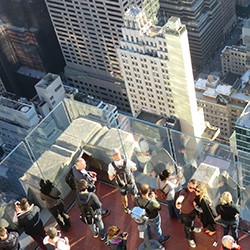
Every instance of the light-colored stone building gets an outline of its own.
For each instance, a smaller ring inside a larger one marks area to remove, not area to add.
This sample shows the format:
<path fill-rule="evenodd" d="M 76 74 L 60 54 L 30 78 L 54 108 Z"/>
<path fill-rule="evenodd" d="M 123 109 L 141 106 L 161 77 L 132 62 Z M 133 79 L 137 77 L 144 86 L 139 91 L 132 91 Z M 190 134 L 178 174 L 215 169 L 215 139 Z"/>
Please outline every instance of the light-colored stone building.
<path fill-rule="evenodd" d="M 115 105 L 122 111 L 130 112 L 130 108 L 124 83 L 120 70 L 119 64 L 116 52 L 116 48 L 121 37 L 121 27 L 123 24 L 123 15 L 130 5 L 137 5 L 141 7 L 145 5 L 149 17 L 153 16 L 149 13 L 155 13 L 159 7 L 157 0 L 148 0 L 144 2 L 140 0 L 119 0 L 115 1 L 107 0 L 99 1 L 101 0 L 46 0 L 46 2 L 53 25 L 66 63 L 65 74 L 67 82 L 70 86 L 78 88 L 80 92 L 83 92 L 96 98 Z"/>
<path fill-rule="evenodd" d="M 241 75 L 247 70 L 248 60 L 249 56 L 250 58 L 250 51 L 244 46 L 238 46 L 232 45 L 234 46 L 226 46 L 223 50 L 221 54 L 221 57 L 222 73 L 225 74 L 229 72 L 239 75 Z"/>
<path fill-rule="evenodd" d="M 204 66 L 207 61 L 215 52 L 218 47 L 219 47 L 225 36 L 232 28 L 236 21 L 235 0 L 223 0 L 219 1 L 201 0 L 192 0 L 188 1 L 174 0 L 160 0 L 160 12 L 162 17 L 166 20 L 173 15 L 180 18 L 182 23 L 186 25 L 188 33 L 192 62 L 193 66 L 197 67 Z"/>
<path fill-rule="evenodd" d="M 167 23 L 163 26 L 154 26 L 151 21 L 147 20 L 145 12 L 137 8 L 132 8 L 127 11 L 124 17 L 123 38 L 120 43 L 118 50 L 119 59 L 126 86 L 133 115 L 135 115 L 142 109 L 146 110 L 152 113 L 169 116 L 172 115 L 177 117 L 180 121 L 182 131 L 194 135 L 201 135 L 204 128 L 203 119 L 203 113 L 198 111 L 195 95 L 193 75 L 186 27 L 181 23 L 179 18 L 171 17 Z"/>

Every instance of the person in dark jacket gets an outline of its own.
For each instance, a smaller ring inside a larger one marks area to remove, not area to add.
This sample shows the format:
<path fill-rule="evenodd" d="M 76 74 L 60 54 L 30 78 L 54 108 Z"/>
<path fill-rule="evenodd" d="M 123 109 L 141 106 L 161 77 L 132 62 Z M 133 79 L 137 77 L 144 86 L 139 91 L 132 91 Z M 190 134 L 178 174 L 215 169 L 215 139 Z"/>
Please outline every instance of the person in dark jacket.
<path fill-rule="evenodd" d="M 19 234 L 18 233 L 14 231 L 10 232 L 7 231 L 4 227 L 0 226 L 0 249 L 3 250 L 16 250 L 20 249 L 20 245 L 18 241 Z"/>
<path fill-rule="evenodd" d="M 239 211 L 237 207 L 233 202 L 231 193 L 226 191 L 226 192 L 223 193 L 220 199 L 220 204 L 216 206 L 216 211 L 221 217 L 221 221 L 224 231 L 224 235 L 228 235 L 229 233 L 230 228 L 231 230 L 233 238 L 236 240 L 237 244 L 238 242 L 238 231 L 239 215 Z"/>
<path fill-rule="evenodd" d="M 17 224 L 18 228 L 23 229 L 26 234 L 31 236 L 37 243 L 40 247 L 41 248 L 45 250 L 47 249 L 45 245 L 43 244 L 43 240 L 46 236 L 42 221 L 41 220 L 40 215 L 40 211 L 39 207 L 35 206 L 34 204 L 30 205 L 27 199 L 24 197 L 21 201 L 16 203 L 17 220 Z"/>
<path fill-rule="evenodd" d="M 102 219 L 101 208 L 102 208 L 102 204 L 96 194 L 88 191 L 88 184 L 86 180 L 83 179 L 79 181 L 78 186 L 79 193 L 77 195 L 77 203 L 78 207 L 81 211 L 85 205 L 91 206 L 94 212 L 95 216 L 95 220 L 93 224 L 89 224 L 90 229 L 93 233 L 94 238 L 97 238 L 100 233 L 100 237 L 102 241 L 106 239 L 106 233 Z"/>
<path fill-rule="evenodd" d="M 42 200 L 44 200 L 49 211 L 53 216 L 56 220 L 58 224 L 62 231 L 68 231 L 68 230 L 70 226 L 70 222 L 69 217 L 65 211 L 64 205 L 62 199 L 59 197 L 61 197 L 61 193 L 49 180 L 45 180 L 41 179 L 39 184 L 40 186 L 40 196 Z"/>
<path fill-rule="evenodd" d="M 197 205 L 201 210 L 202 211 L 198 211 L 198 214 L 201 221 L 204 229 L 206 229 L 205 232 L 207 234 L 210 236 L 214 235 L 216 232 L 215 223 L 214 219 L 216 216 L 214 213 L 212 205 L 212 202 L 208 194 L 206 184 L 199 184 L 196 189 L 196 197 L 195 201 Z"/>
<path fill-rule="evenodd" d="M 76 190 L 78 187 L 78 183 L 83 179 L 87 181 L 88 185 L 88 191 L 91 192 L 95 192 L 96 190 L 95 183 L 97 180 L 97 173 L 93 171 L 88 171 L 87 169 L 87 165 L 86 161 L 82 158 L 77 158 L 75 164 L 72 168 L 73 174 L 75 180 Z M 102 217 L 108 216 L 110 213 L 109 209 L 103 208 L 101 210 Z"/>

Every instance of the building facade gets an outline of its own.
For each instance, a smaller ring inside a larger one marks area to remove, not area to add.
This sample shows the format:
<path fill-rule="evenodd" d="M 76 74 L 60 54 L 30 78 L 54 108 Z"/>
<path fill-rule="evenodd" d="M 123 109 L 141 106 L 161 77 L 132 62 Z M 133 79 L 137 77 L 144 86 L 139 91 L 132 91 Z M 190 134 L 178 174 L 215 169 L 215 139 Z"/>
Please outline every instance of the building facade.
<path fill-rule="evenodd" d="M 182 131 L 191 134 L 196 135 L 200 134 L 203 127 L 202 120 L 198 111 L 195 95 L 191 61 L 187 35 L 186 25 L 182 25 L 179 18 L 171 17 L 168 22 L 163 27 L 153 25 L 151 21 L 147 19 L 145 12 L 137 8 L 131 8 L 126 12 L 124 17 L 123 38 L 117 51 L 119 56 L 121 68 L 123 73 L 133 115 L 136 116 L 141 109 L 160 115 L 175 116 L 179 119 Z M 200 122 L 201 127 L 197 126 L 197 118 Z"/>
<path fill-rule="evenodd" d="M 235 128 L 236 136 L 236 142 L 238 153 L 239 160 L 241 163 L 241 165 L 243 185 L 248 186 L 250 183 L 250 162 L 249 158 L 250 152 L 250 143 L 249 145 L 250 137 L 250 117 L 249 113 L 250 111 L 250 107 L 249 103 L 248 103 L 241 115 L 238 119 L 236 123 L 236 130 Z"/>
<path fill-rule="evenodd" d="M 226 46 L 223 50 L 220 57 L 221 59 L 222 72 L 224 75 L 229 72 L 239 75 L 241 75 L 247 70 L 248 66 L 248 62 L 250 55 L 250 50 L 247 50 L 246 47 L 240 46 L 236 46 L 232 45 L 234 46 Z"/>
<path fill-rule="evenodd" d="M 108 0 L 103 1 L 95 0 L 46 0 L 47 5 L 55 31 L 63 53 L 66 63 L 65 74 L 67 82 L 73 87 L 77 88 L 82 92 L 115 105 L 122 111 L 130 112 L 129 104 L 123 79 L 121 73 L 118 60 L 116 53 L 116 48 L 119 44 L 119 39 L 122 37 L 121 28 L 123 24 L 123 15 L 130 5 L 136 5 L 141 7 L 144 1 L 138 0 L 133 0 L 129 1 L 121 0 L 114 1 Z M 156 0 L 149 0 L 144 3 L 147 10 L 156 12 L 158 4 Z"/>
<path fill-rule="evenodd" d="M 12 99 L 1 96 L 0 99 L 0 137 L 4 142 L 5 146 L 5 150 L 7 153 L 14 149 L 17 144 L 26 137 L 31 130 L 33 128 L 39 123 L 40 119 L 33 105 L 25 103 L 25 102 Z"/>
<path fill-rule="evenodd" d="M 248 78 L 247 73 L 240 78 L 235 77 L 233 81 L 225 80 L 220 80 L 219 77 L 213 76 L 210 75 L 207 79 L 198 79 L 195 83 L 196 95 L 198 107 L 203 108 L 204 115 L 205 121 L 209 122 L 213 126 L 220 128 L 220 134 L 218 140 L 225 144 L 229 144 L 229 139 L 235 129 L 235 124 L 238 118 L 241 114 L 247 104 L 250 100 L 249 94 L 247 92 L 249 88 Z"/>
<path fill-rule="evenodd" d="M 235 7 L 235 1 L 227 0 L 220 1 L 200 0 L 185 1 L 177 0 L 160 0 L 160 11 L 166 22 L 166 20 L 171 16 L 176 16 L 181 18 L 182 23 L 186 25 L 188 33 L 192 62 L 193 66 L 198 67 L 203 66 L 214 53 L 224 39 L 224 35 L 231 29 L 236 20 Z"/>

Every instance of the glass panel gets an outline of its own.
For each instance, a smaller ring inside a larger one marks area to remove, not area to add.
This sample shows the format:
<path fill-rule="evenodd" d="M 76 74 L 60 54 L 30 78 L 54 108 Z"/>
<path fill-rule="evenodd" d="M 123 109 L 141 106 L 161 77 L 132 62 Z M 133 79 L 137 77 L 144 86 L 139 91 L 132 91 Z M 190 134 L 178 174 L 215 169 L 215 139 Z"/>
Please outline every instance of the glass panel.
<path fill-rule="evenodd" d="M 1 189 L 0 198 L 0 217 L 8 222 L 12 227 L 13 223 L 14 213 L 15 213 L 14 206 L 15 201 L 25 197 L 28 192 L 29 188 L 25 185 L 25 181 L 32 165 L 34 164 L 29 153 L 23 141 L 0 163 L 0 191 Z M 39 170 L 36 166 L 36 172 L 39 173 Z"/>
<path fill-rule="evenodd" d="M 119 129 L 117 130 L 119 133 L 119 138 L 123 147 L 122 147 L 124 154 L 130 159 L 135 162 L 137 166 L 137 170 L 135 174 L 136 181 L 139 183 L 147 183 L 153 188 L 157 188 L 157 176 L 165 169 L 169 169 L 171 173 L 175 174 L 176 170 L 175 165 L 171 156 L 169 152 L 171 151 L 168 134 L 168 130 L 164 127 L 160 127 L 151 123 L 133 118 L 119 115 Z M 125 131 L 131 135 L 130 141 L 125 141 L 121 135 Z"/>
<path fill-rule="evenodd" d="M 43 119 L 35 129 L 26 137 L 26 141 L 31 151 L 34 158 L 35 159 L 37 159 L 53 145 L 55 141 L 59 136 L 69 125 L 69 120 L 66 113 L 64 109 L 63 103 L 60 103 L 47 117 Z"/>

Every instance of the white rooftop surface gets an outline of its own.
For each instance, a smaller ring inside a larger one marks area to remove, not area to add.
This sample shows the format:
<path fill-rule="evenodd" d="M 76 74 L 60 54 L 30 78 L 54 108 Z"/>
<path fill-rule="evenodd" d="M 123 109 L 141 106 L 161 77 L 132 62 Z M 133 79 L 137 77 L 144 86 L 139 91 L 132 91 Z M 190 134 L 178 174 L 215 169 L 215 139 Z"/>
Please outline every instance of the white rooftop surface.
<path fill-rule="evenodd" d="M 195 83 L 195 87 L 201 89 L 206 90 L 206 84 L 207 80 L 199 78 Z"/>
<path fill-rule="evenodd" d="M 247 94 L 239 93 L 233 93 L 229 96 L 232 98 L 239 99 L 247 102 L 250 101 L 250 96 L 245 95 Z"/>
<path fill-rule="evenodd" d="M 221 85 L 221 84 L 217 86 L 216 91 L 220 94 L 229 96 L 231 94 L 231 90 L 232 86 L 228 85 Z"/>
<path fill-rule="evenodd" d="M 207 88 L 204 92 L 203 95 L 204 95 L 216 98 L 218 95 L 218 94 L 215 89 L 211 88 Z"/>

